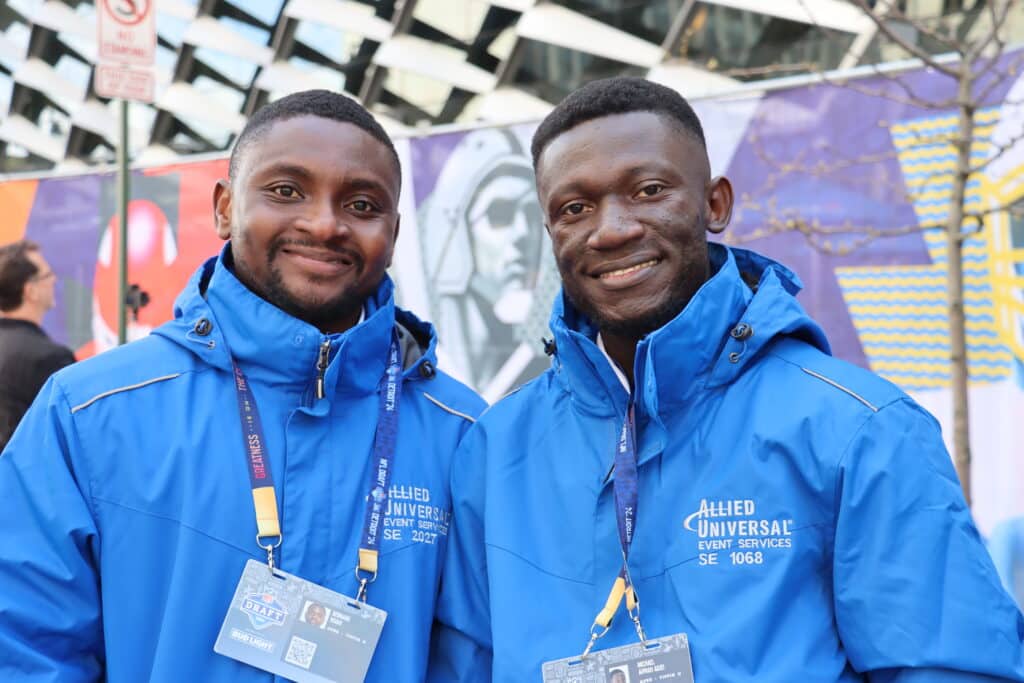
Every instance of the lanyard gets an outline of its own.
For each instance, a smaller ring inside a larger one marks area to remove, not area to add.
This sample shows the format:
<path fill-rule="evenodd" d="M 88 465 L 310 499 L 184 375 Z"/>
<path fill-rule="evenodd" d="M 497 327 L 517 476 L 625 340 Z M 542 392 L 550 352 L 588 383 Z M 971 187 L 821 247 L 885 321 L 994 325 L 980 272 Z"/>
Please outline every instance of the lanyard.
<path fill-rule="evenodd" d="M 400 352 L 397 336 L 393 335 L 386 370 L 379 389 L 379 411 L 373 449 L 372 488 L 368 497 L 355 574 L 360 584 L 357 600 L 365 601 L 367 583 L 373 583 L 377 576 L 381 517 L 386 506 L 396 451 L 401 374 Z M 267 552 L 269 568 L 274 569 L 274 550 L 282 544 L 282 535 L 270 462 L 265 456 L 265 438 L 255 398 L 244 374 L 232 357 L 232 363 L 244 446 L 257 523 L 257 544 Z"/>
<path fill-rule="evenodd" d="M 638 470 L 635 437 L 635 422 L 634 409 L 632 401 L 628 407 L 618 441 L 615 448 L 613 489 L 618 531 L 623 563 L 603 608 L 597 615 L 591 628 L 591 638 L 582 656 L 586 658 L 598 639 L 608 632 L 613 617 L 625 597 L 628 615 L 633 621 L 640 641 L 645 644 L 646 638 L 640 622 L 639 601 L 629 573 L 628 558 L 636 526 L 638 499 Z"/>
<path fill-rule="evenodd" d="M 386 371 L 382 381 L 378 421 L 374 440 L 372 477 L 374 485 L 368 497 L 355 575 L 360 584 L 356 600 L 365 601 L 366 585 L 376 580 L 378 568 L 378 549 L 382 514 L 386 507 L 396 450 L 401 363 L 397 337 L 393 337 Z"/>

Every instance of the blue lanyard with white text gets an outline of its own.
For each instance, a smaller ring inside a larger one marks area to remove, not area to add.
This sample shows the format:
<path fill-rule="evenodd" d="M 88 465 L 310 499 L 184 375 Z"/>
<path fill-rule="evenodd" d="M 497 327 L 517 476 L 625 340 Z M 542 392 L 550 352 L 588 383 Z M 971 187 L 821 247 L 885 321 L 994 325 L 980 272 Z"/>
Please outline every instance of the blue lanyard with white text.
<path fill-rule="evenodd" d="M 378 551 L 382 514 L 386 508 L 396 451 L 401 375 L 401 361 L 397 336 L 393 336 L 387 365 L 380 390 L 380 403 L 378 421 L 374 443 L 371 476 L 374 484 L 368 497 L 355 575 L 360 584 L 356 598 L 360 601 L 365 601 L 367 584 L 376 580 L 378 568 Z"/>
<path fill-rule="evenodd" d="M 401 374 L 401 360 L 397 336 L 393 334 L 385 374 L 381 381 L 378 418 L 374 442 L 371 492 L 368 498 L 359 551 L 359 560 L 355 572 L 360 585 L 357 599 L 365 601 L 366 585 L 377 578 L 379 535 L 382 511 L 385 509 L 396 452 Z M 255 398 L 244 374 L 232 357 L 232 363 L 245 451 L 257 522 L 257 544 L 266 551 L 270 568 L 274 568 L 274 550 L 282 544 L 282 536 L 270 463 L 265 454 L 265 438 Z"/>
<path fill-rule="evenodd" d="M 615 450 L 614 463 L 613 495 L 615 506 L 618 531 L 622 554 L 623 564 L 610 592 L 604 608 L 598 613 L 591 628 L 590 640 L 582 656 L 586 658 L 598 639 L 607 633 L 614 615 L 625 598 L 628 613 L 633 622 L 641 642 L 647 642 L 640 622 L 639 600 L 629 574 L 628 557 L 636 527 L 638 496 L 638 467 L 635 440 L 635 423 L 634 408 L 631 400 L 627 408 L 626 414 Z"/>

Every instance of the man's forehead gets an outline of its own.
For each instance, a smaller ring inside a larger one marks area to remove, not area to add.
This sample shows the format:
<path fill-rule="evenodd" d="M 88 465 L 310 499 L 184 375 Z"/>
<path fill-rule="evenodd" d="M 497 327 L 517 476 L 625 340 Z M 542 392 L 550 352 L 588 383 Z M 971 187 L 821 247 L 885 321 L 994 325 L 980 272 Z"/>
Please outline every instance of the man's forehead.
<path fill-rule="evenodd" d="M 552 139 L 538 160 L 537 173 L 540 187 L 550 189 L 578 169 L 582 171 L 582 164 L 595 163 L 604 171 L 618 170 L 626 174 L 637 172 L 642 165 L 658 166 L 666 164 L 677 169 L 689 168 L 702 173 L 708 168 L 707 154 L 702 142 L 680 122 L 663 113 L 646 110 L 612 114 L 588 120 L 577 125 Z"/>
<path fill-rule="evenodd" d="M 542 165 L 545 160 L 570 152 L 583 149 L 600 153 L 609 141 L 614 141 L 620 145 L 632 143 L 639 147 L 649 147 L 648 141 L 654 138 L 684 139 L 690 143 L 701 145 L 695 134 L 685 128 L 683 124 L 665 113 L 640 110 L 627 112 L 610 114 L 581 122 L 551 139 L 540 159 Z"/>
<path fill-rule="evenodd" d="M 393 176 L 387 179 L 400 183 L 400 170 L 392 152 L 385 143 L 354 123 L 311 115 L 300 115 L 269 122 L 243 143 L 237 174 L 242 176 L 281 165 L 306 167 L 317 166 L 327 163 L 336 166 L 384 167 Z"/>

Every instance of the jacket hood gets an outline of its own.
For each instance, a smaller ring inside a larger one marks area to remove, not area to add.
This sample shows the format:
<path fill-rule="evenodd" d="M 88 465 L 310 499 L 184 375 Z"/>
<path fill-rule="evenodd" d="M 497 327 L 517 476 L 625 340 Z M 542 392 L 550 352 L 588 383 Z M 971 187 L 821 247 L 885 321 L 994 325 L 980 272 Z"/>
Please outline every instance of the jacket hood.
<path fill-rule="evenodd" d="M 329 342 L 329 364 L 323 378 L 329 396 L 332 392 L 363 394 L 375 392 L 384 370 L 392 329 L 398 331 L 407 377 L 422 364 L 435 364 L 436 336 L 432 326 L 395 306 L 392 280 L 386 275 L 377 290 L 364 304 L 364 321 L 344 333 L 325 334 L 315 327 L 290 315 L 252 292 L 228 268 L 232 252 L 228 243 L 219 255 L 206 261 L 193 275 L 175 303 L 174 319 L 153 331 L 190 351 L 204 363 L 229 372 L 233 358 L 251 379 L 273 386 L 307 386 L 314 380 L 321 347 Z"/>
<path fill-rule="evenodd" d="M 634 400 L 639 410 L 655 417 L 660 409 L 690 400 L 696 392 L 733 382 L 761 350 L 778 337 L 797 337 L 829 353 L 829 346 L 822 329 L 807 315 L 795 297 L 803 285 L 790 269 L 755 252 L 708 243 L 712 275 L 675 319 L 643 338 L 637 348 L 634 369 Z M 598 327 L 570 303 L 563 291 L 556 300 L 550 323 L 556 342 L 556 358 L 564 385 L 579 405 L 590 413 L 624 415 L 629 397 L 596 342 Z"/>

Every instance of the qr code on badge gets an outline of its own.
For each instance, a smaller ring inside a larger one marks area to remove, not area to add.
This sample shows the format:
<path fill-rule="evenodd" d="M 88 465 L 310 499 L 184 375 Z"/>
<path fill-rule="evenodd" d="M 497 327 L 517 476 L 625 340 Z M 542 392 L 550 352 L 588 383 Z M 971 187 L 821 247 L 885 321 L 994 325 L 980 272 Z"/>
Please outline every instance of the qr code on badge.
<path fill-rule="evenodd" d="M 306 640 L 297 636 L 293 636 L 290 643 L 284 659 L 287 663 L 295 665 L 308 670 L 312 663 L 317 647 L 316 643 Z"/>

